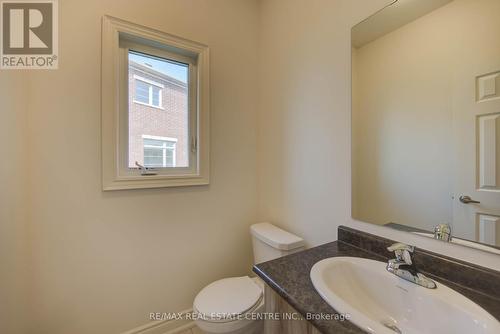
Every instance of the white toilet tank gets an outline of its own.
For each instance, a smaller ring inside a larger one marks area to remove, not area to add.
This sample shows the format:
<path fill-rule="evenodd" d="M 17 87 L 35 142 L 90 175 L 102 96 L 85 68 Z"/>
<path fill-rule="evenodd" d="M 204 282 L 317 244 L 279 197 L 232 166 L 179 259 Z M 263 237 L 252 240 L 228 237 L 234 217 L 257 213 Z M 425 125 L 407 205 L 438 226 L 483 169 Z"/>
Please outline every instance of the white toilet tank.
<path fill-rule="evenodd" d="M 265 222 L 252 225 L 250 228 L 252 236 L 252 240 L 254 259 L 255 264 L 261 263 L 303 250 L 304 248 L 304 240 L 297 236 L 281 229 L 269 223 Z"/>

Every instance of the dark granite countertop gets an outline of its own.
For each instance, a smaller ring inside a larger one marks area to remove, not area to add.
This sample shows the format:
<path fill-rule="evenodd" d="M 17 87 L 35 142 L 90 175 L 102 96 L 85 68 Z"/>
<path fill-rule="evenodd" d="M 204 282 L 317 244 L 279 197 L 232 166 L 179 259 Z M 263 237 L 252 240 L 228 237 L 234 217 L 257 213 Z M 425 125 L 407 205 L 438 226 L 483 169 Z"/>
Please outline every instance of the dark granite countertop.
<path fill-rule="evenodd" d="M 254 271 L 270 286 L 301 314 L 305 317 L 307 313 L 326 314 L 332 314 L 337 313 L 334 309 L 327 304 L 316 291 L 310 279 L 310 270 L 315 263 L 323 259 L 331 257 L 346 256 L 367 258 L 377 260 L 384 261 L 385 259 L 372 253 L 367 252 L 343 242 L 336 241 L 293 254 L 254 266 Z M 348 321 L 322 320 L 312 320 L 313 325 L 323 333 L 365 333 L 363 331 Z"/>
<path fill-rule="evenodd" d="M 344 231 L 339 231 L 339 238 L 347 236 L 347 241 L 341 240 L 329 243 L 254 266 L 253 270 L 259 276 L 294 308 L 305 317 L 308 313 L 313 314 L 334 314 L 338 313 L 324 301 L 316 291 L 310 279 L 310 270 L 315 263 L 326 258 L 344 256 L 366 258 L 386 262 L 391 254 L 385 251 L 385 245 L 393 241 L 370 235 L 359 231 L 362 236 L 358 235 L 356 230 L 343 227 Z M 492 290 L 496 292 L 500 285 L 500 273 L 485 268 L 477 267 L 421 250 L 415 256 L 416 261 L 421 263 L 421 271 L 430 277 L 461 293 L 475 302 L 500 320 L 500 297 L 495 293 L 487 293 Z M 363 333 L 365 332 L 349 321 L 313 319 L 309 321 L 322 333 L 350 333 Z M 444 273 L 442 260 L 449 264 L 450 275 L 448 278 L 445 273 L 439 277 L 429 273 L 427 269 L 436 266 L 436 262 L 439 262 L 438 266 Z M 476 283 L 483 287 L 487 281 L 486 291 L 480 291 L 469 288 Z M 457 266 L 464 266 L 463 275 L 456 276 Z M 459 282 L 453 282 L 450 277 L 459 277 Z M 479 273 L 475 272 L 467 273 L 472 269 L 479 269 Z M 373 239 L 366 238 L 367 235 Z"/>

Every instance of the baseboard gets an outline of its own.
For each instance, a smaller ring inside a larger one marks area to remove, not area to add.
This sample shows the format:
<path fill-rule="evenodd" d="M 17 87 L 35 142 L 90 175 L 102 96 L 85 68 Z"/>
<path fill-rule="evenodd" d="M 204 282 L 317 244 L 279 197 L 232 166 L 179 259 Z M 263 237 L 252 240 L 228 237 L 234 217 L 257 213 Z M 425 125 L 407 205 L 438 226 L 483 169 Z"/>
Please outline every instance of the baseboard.
<path fill-rule="evenodd" d="M 184 316 L 182 316 L 181 319 L 165 320 L 156 321 L 152 321 L 146 324 L 127 331 L 120 334 L 177 334 L 187 330 L 196 326 L 192 320 L 188 319 Z M 180 312 L 179 314 L 184 315 L 192 312 L 192 309 L 188 309 Z"/>

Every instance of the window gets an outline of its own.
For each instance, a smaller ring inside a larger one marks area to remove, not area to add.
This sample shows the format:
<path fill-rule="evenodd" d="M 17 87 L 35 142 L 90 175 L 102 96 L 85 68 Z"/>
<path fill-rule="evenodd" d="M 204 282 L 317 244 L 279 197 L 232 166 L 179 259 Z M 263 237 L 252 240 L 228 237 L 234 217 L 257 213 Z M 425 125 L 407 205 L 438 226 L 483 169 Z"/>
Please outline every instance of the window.
<path fill-rule="evenodd" d="M 117 19 L 106 16 L 103 20 L 102 79 L 102 136 L 103 190 L 111 190 L 208 184 L 209 149 L 208 120 L 208 48 L 201 44 L 176 37 Z"/>
<path fill-rule="evenodd" d="M 144 148 L 143 152 L 144 158 L 144 166 L 153 168 L 158 167 L 176 167 L 176 139 L 160 139 L 148 138 L 144 136 L 143 146 Z"/>
<path fill-rule="evenodd" d="M 133 91 L 134 97 L 133 102 L 150 106 L 158 108 L 162 108 L 162 90 L 165 86 L 156 82 L 150 81 L 144 78 L 134 75 L 134 80 L 133 84 L 136 88 L 130 87 Z M 136 63 L 131 59 L 138 60 L 147 61 L 148 57 L 145 55 L 140 55 L 134 52 L 129 51 L 129 73 L 133 73 L 140 64 Z M 168 72 L 164 74 L 168 76 Z"/>

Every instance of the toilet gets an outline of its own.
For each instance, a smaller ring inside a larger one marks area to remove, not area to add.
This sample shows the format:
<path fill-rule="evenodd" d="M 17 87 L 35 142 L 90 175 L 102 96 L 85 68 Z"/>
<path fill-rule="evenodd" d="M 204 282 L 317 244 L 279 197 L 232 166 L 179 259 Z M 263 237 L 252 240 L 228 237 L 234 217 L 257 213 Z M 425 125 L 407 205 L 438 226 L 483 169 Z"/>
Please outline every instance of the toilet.
<path fill-rule="evenodd" d="M 234 334 L 259 334 L 263 332 L 263 319 L 260 315 L 264 310 L 264 282 L 257 277 L 244 276 L 227 278 L 213 282 L 201 290 L 195 298 L 193 305 L 193 311 L 196 316 L 195 322 L 202 331 L 207 334 L 225 333 Z M 264 262 L 297 252 L 304 249 L 304 240 L 269 223 L 260 223 L 250 226 L 254 259 L 254 263 Z"/>

